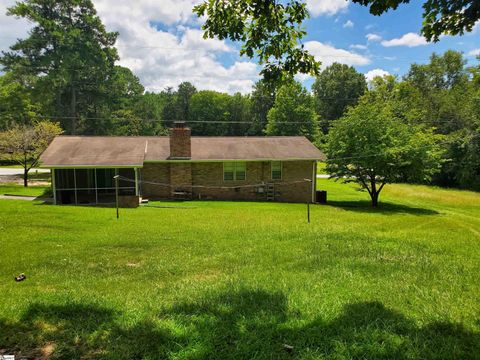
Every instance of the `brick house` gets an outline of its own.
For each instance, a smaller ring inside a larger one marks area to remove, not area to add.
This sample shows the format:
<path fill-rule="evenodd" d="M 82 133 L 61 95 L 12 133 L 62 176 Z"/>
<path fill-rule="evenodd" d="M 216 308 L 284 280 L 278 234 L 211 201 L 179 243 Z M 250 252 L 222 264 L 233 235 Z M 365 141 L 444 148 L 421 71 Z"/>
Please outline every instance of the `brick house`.
<path fill-rule="evenodd" d="M 41 167 L 51 169 L 55 204 L 111 203 L 114 199 L 115 191 L 114 175 L 119 175 L 119 192 L 121 196 L 154 199 L 173 199 L 232 200 L 297 202 L 314 201 L 316 182 L 316 161 L 324 159 L 324 155 L 303 136 L 255 137 L 192 137 L 190 129 L 182 123 L 176 123 L 171 130 L 170 136 L 107 137 L 95 136 L 57 136 L 41 156 Z"/>

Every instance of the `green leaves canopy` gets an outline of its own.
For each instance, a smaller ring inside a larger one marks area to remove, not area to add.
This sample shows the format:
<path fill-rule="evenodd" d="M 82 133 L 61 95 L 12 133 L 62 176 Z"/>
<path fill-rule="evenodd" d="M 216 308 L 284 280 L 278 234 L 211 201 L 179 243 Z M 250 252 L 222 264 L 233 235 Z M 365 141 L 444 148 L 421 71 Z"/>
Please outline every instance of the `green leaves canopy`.
<path fill-rule="evenodd" d="M 274 105 L 268 113 L 268 123 L 265 131 L 267 135 L 303 135 L 313 141 L 318 141 L 319 130 L 317 118 L 313 105 L 313 99 L 304 87 L 299 82 L 291 80 L 280 87 L 277 93 Z"/>
<path fill-rule="evenodd" d="M 359 97 L 363 95 L 367 89 L 367 85 L 364 74 L 357 72 L 353 67 L 344 64 L 334 63 L 323 70 L 316 79 L 312 86 L 317 112 L 319 114 L 322 125 L 322 129 L 324 133 L 328 133 L 329 124 L 330 120 L 334 120 L 340 118 L 344 113 L 348 106 L 352 106 L 356 104 Z"/>
<path fill-rule="evenodd" d="M 335 121 L 330 130 L 325 150 L 327 157 L 327 170 L 334 178 L 357 182 L 362 188 L 367 190 L 371 197 L 373 206 L 378 205 L 378 197 L 385 184 L 400 181 L 419 182 L 431 179 L 434 174 L 440 170 L 442 153 L 438 140 L 442 137 L 433 133 L 433 129 L 408 124 L 396 117 L 390 105 L 382 101 L 378 101 L 365 94 L 357 106 L 349 110 L 345 117 Z"/>
<path fill-rule="evenodd" d="M 37 165 L 41 154 L 43 153 L 55 136 L 59 135 L 63 132 L 61 128 L 58 124 L 47 121 L 40 121 L 33 125 L 26 125 L 16 126 L 0 134 L 0 152 L 7 154 L 9 159 L 21 165 L 24 169 L 24 186 L 28 186 L 27 179 L 28 171 L 33 167 Z"/>
<path fill-rule="evenodd" d="M 206 16 L 207 18 L 202 28 L 205 30 L 204 37 L 209 38 L 229 39 L 233 41 L 238 41 L 242 43 L 240 54 L 252 58 L 256 57 L 263 68 L 261 73 L 267 82 L 277 82 L 282 80 L 285 74 L 294 76 L 298 72 L 317 76 L 320 64 L 301 46 L 300 41 L 306 33 L 302 26 L 303 21 L 309 16 L 305 4 L 300 1 L 292 1 L 282 2 L 274 0 L 266 0 L 262 1 L 252 0 L 225 1 L 221 0 L 206 0 L 202 3 L 194 7 L 194 11 L 199 17 Z"/>

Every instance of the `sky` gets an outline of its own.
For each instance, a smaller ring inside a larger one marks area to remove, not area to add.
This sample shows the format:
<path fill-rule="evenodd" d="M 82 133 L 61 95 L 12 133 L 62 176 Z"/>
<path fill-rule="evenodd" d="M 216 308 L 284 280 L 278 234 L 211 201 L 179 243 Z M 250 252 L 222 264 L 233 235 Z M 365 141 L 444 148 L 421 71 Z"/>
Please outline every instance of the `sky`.
<path fill-rule="evenodd" d="M 239 44 L 215 39 L 203 40 L 201 28 L 203 20 L 192 13 L 193 6 L 202 0 L 92 0 L 108 31 L 119 31 L 117 45 L 120 57 L 119 65 L 128 67 L 137 75 L 147 90 L 157 92 L 169 87 L 175 87 L 183 81 L 189 81 L 199 88 L 233 93 L 237 92 L 248 93 L 259 78 L 260 67 L 254 60 L 239 56 Z M 442 53 L 449 49 L 462 51 L 471 65 L 478 63 L 475 56 L 480 54 L 480 22 L 475 26 L 474 31 L 463 36 L 445 36 L 437 43 L 428 43 L 419 35 L 422 21 L 421 1 L 415 1 L 379 17 L 369 14 L 368 9 L 344 0 L 306 0 L 311 15 L 304 25 L 308 35 L 302 40 L 305 46 L 322 64 L 322 69 L 334 62 L 352 65 L 369 80 L 376 76 L 391 74 L 401 76 L 407 72 L 411 63 L 426 63 L 433 52 Z M 16 39 L 25 37 L 31 25 L 22 19 L 5 16 L 6 8 L 13 4 L 14 0 L 0 0 L 0 50 L 6 50 Z M 312 85 L 313 78 L 306 76 L 296 76 L 308 89 Z"/>

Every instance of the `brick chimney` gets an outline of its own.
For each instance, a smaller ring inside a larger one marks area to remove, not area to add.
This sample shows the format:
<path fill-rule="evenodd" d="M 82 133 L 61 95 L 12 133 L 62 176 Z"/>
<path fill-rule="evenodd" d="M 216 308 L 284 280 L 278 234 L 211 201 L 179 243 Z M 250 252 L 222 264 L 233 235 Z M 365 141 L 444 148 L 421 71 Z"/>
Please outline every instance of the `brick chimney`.
<path fill-rule="evenodd" d="M 169 159 L 174 160 L 191 159 L 191 129 L 186 126 L 185 122 L 179 122 L 174 123 L 173 127 L 170 131 L 170 155 Z"/>

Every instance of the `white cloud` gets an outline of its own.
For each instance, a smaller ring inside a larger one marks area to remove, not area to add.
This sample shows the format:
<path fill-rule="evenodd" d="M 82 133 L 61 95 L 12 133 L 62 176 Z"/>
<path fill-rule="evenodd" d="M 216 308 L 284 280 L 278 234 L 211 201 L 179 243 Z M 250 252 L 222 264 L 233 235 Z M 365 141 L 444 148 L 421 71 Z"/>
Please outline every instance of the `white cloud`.
<path fill-rule="evenodd" d="M 333 15 L 337 13 L 345 10 L 348 8 L 349 2 L 348 0 L 307 0 L 307 7 L 309 11 L 313 16 L 326 15 Z"/>
<path fill-rule="evenodd" d="M 389 40 L 385 40 L 381 42 L 382 46 L 386 47 L 401 46 L 414 47 L 418 46 L 427 45 L 428 44 L 424 37 L 423 37 L 418 34 L 411 32 L 410 33 L 404 34 L 402 37 Z"/>
<path fill-rule="evenodd" d="M 7 8 L 15 4 L 15 0 L 0 0 L 0 22 L 2 30 L 1 29 L 0 44 L 0 51 L 4 51 L 8 50 L 10 46 L 14 44 L 18 38 L 24 38 L 31 26 L 28 22 L 22 19 L 15 19 L 15 17 L 9 16 L 6 15 Z"/>
<path fill-rule="evenodd" d="M 373 33 L 369 33 L 365 36 L 369 42 L 378 42 L 382 40 L 382 37 L 380 35 Z"/>
<path fill-rule="evenodd" d="M 259 69 L 256 63 L 239 59 L 237 51 L 225 42 L 214 39 L 202 39 L 203 32 L 197 28 L 201 22 L 192 12 L 193 6 L 202 0 L 136 0 L 134 6 L 128 0 L 94 0 L 94 4 L 108 31 L 118 31 L 120 35 L 116 44 L 121 59 L 119 64 L 128 67 L 138 76 L 147 90 L 158 91 L 169 86 L 176 87 L 181 81 L 191 81 L 198 89 L 209 89 L 233 93 L 238 91 L 245 93 L 250 91 L 254 83 L 259 77 Z M 31 25 L 25 21 L 5 16 L 6 7 L 14 5 L 15 0 L 0 0 L 0 22 L 2 29 L 0 40 L 0 50 L 5 50 L 19 38 L 25 37 Z M 229 65 L 223 65 L 218 56 L 227 57 Z"/>
<path fill-rule="evenodd" d="M 350 20 L 349 20 L 343 24 L 343 28 L 352 28 L 354 27 L 354 23 Z"/>
<path fill-rule="evenodd" d="M 354 49 L 365 50 L 369 48 L 365 45 L 359 44 L 353 44 L 349 46 L 350 48 Z"/>
<path fill-rule="evenodd" d="M 350 65 L 367 65 L 371 62 L 369 58 L 359 54 L 342 49 L 339 49 L 327 44 L 322 43 L 317 41 L 309 41 L 305 43 L 305 47 L 311 54 L 315 56 L 316 60 L 321 61 L 323 68 L 330 65 L 335 62 Z"/>
<path fill-rule="evenodd" d="M 240 60 L 236 50 L 225 42 L 215 39 L 203 39 L 203 32 L 198 29 L 199 21 L 192 12 L 192 7 L 201 0 L 161 0 L 137 0 L 134 7 L 127 0 L 94 0 L 98 13 L 109 31 L 119 31 L 117 46 L 121 60 L 120 65 L 129 67 L 140 79 L 147 90 L 158 91 L 169 86 L 176 87 L 181 81 L 191 81 L 198 89 L 209 89 L 233 93 L 239 91 L 243 93 L 249 92 L 258 77 L 259 67 L 253 62 Z M 227 58 L 230 65 L 226 66 L 217 58 Z M 169 30 L 162 30 L 165 25 L 169 25 Z"/>
<path fill-rule="evenodd" d="M 471 34 L 475 34 L 476 32 L 480 30 L 480 20 L 478 20 L 474 25 L 472 29 Z"/>
<path fill-rule="evenodd" d="M 475 49 L 468 52 L 468 55 L 471 56 L 480 56 L 480 48 L 476 49 Z"/>
<path fill-rule="evenodd" d="M 367 81 L 368 82 L 372 81 L 375 77 L 383 77 L 391 74 L 389 72 L 379 68 L 378 68 L 371 70 L 364 74 Z"/>

